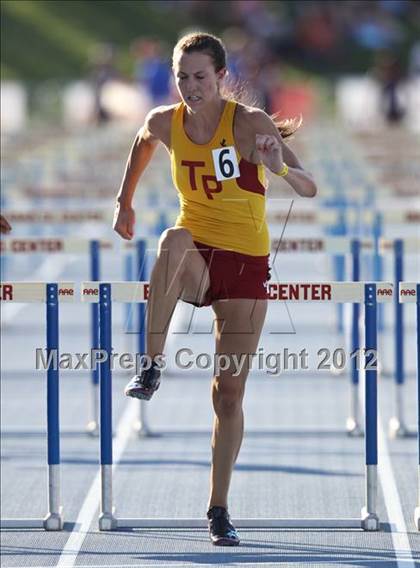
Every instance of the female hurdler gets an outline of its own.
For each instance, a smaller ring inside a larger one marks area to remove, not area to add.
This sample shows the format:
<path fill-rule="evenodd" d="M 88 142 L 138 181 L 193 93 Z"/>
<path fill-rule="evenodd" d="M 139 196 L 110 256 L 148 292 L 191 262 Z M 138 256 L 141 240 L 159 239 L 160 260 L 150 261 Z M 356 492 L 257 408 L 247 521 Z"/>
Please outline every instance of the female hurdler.
<path fill-rule="evenodd" d="M 169 152 L 173 179 L 180 198 L 180 212 L 175 225 L 161 235 L 156 262 L 151 275 L 147 319 L 147 355 L 152 364 L 144 367 L 125 388 L 126 395 L 148 400 L 160 385 L 159 359 L 163 354 L 168 327 L 178 299 L 200 306 L 211 306 L 215 314 L 215 355 L 239 356 L 256 352 L 266 313 L 270 242 L 265 216 L 265 168 L 284 178 L 300 196 L 313 197 L 317 190 L 312 175 L 305 171 L 295 155 L 281 139 L 296 130 L 293 120 L 276 123 L 262 110 L 244 105 L 223 95 L 221 89 L 226 73 L 226 53 L 221 40 L 209 34 L 193 33 L 180 39 L 173 51 L 173 69 L 182 103 L 158 107 L 150 111 L 132 146 L 116 204 L 114 228 L 123 239 L 132 239 L 134 235 L 135 215 L 132 202 L 138 180 L 147 166 L 159 142 L 163 143 Z M 207 515 L 211 540 L 215 545 L 238 545 L 239 538 L 227 511 L 228 491 L 232 472 L 243 438 L 243 415 L 242 404 L 249 364 L 245 365 L 236 377 L 233 364 L 213 377 L 212 398 L 215 415 L 213 428 L 211 481 Z"/>

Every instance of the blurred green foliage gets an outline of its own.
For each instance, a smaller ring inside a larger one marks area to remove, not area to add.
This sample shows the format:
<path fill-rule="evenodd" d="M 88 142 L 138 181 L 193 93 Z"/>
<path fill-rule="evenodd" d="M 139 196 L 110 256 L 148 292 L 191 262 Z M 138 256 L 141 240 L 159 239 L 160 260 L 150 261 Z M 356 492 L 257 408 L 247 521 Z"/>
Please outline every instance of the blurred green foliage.
<path fill-rule="evenodd" d="M 121 71 L 129 72 L 130 61 L 129 46 L 134 39 L 144 36 L 157 36 L 171 42 L 177 39 L 177 30 L 181 30 L 186 23 L 182 13 L 171 10 L 169 19 L 162 9 L 158 10 L 149 2 L 127 0 L 123 1 L 103 0 L 80 1 L 74 0 L 1 0 L 1 78 L 18 78 L 35 81 L 40 80 L 76 77 L 86 73 L 89 67 L 89 60 L 96 46 L 100 43 L 112 43 L 118 51 L 117 63 Z"/>
<path fill-rule="evenodd" d="M 113 45 L 116 51 L 116 65 L 125 76 L 132 76 L 133 56 L 130 47 L 135 39 L 147 37 L 157 37 L 168 44 L 168 52 L 183 30 L 194 28 L 220 34 L 230 26 L 242 26 L 234 2 L 225 0 L 71 0 L 1 0 L 1 78 L 18 78 L 31 83 L 52 79 L 61 81 L 86 75 L 89 71 L 95 48 L 104 43 Z M 332 79 L 344 73 L 366 72 L 375 62 L 375 51 L 364 48 L 345 38 L 338 38 L 338 45 L 323 57 L 318 58 L 303 56 L 298 49 L 289 49 L 285 58 L 289 68 L 308 76 L 316 75 L 325 79 Z M 310 12 L 312 8 L 336 3 L 331 0 L 259 0 L 277 19 L 280 38 L 282 27 L 292 29 L 298 19 Z M 420 21 L 416 16 L 420 11 L 412 11 L 394 19 L 402 35 L 402 39 L 396 49 L 396 54 L 405 65 L 411 46 L 420 35 Z M 381 3 L 370 0 L 366 2 L 349 2 L 345 0 L 339 3 L 348 9 L 353 7 L 361 12 Z M 406 5 L 412 7 L 418 4 L 418 0 L 407 0 Z"/>

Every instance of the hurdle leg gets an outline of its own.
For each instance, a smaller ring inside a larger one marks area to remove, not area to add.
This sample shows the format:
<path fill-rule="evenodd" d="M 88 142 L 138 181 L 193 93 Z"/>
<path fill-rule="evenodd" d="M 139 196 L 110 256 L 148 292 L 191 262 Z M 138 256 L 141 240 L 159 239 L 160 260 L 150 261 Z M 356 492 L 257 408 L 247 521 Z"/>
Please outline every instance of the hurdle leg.
<path fill-rule="evenodd" d="M 126 281 L 134 281 L 133 274 L 133 261 L 132 254 L 129 252 L 125 254 L 124 261 L 124 272 Z M 124 305 L 125 313 L 126 329 L 129 334 L 133 331 L 133 320 L 132 313 L 133 305 L 129 303 Z"/>
<path fill-rule="evenodd" d="M 352 359 L 350 394 L 350 414 L 346 422 L 346 427 L 348 435 L 353 436 L 363 436 L 363 430 L 360 424 L 359 384 L 359 373 L 360 357 L 356 355 L 360 349 L 360 335 L 359 331 L 360 303 L 352 303 L 352 342 L 351 351 L 356 354 Z M 354 239 L 351 244 L 352 252 L 352 279 L 355 283 L 360 280 L 360 240 Z"/>
<path fill-rule="evenodd" d="M 60 491 L 60 450 L 59 427 L 59 370 L 50 365 L 47 371 L 47 425 L 48 447 L 48 513 L 44 519 L 43 523 L 46 530 L 53 531 L 63 530 L 63 522 Z M 46 304 L 47 328 L 47 358 L 54 350 L 58 356 L 59 341 L 58 290 L 57 284 L 47 284 L 47 300 Z"/>
<path fill-rule="evenodd" d="M 361 512 L 362 528 L 367 531 L 377 531 L 380 527 L 377 512 L 377 474 L 378 452 L 377 415 L 377 362 L 376 358 L 377 348 L 377 317 L 376 284 L 365 284 L 365 346 L 366 350 L 365 365 L 365 433 L 366 481 L 366 503 Z"/>
<path fill-rule="evenodd" d="M 134 422 L 133 427 L 138 434 L 139 437 L 148 437 L 152 436 L 147 419 L 147 402 L 144 400 L 139 400 L 139 411 L 138 420 Z M 138 303 L 138 351 L 141 355 L 145 354 L 146 348 L 146 308 L 144 303 Z M 138 277 L 139 281 L 147 281 L 146 248 L 146 239 L 139 239 L 137 243 L 137 257 Z"/>
<path fill-rule="evenodd" d="M 359 380 L 359 371 L 360 357 L 356 355 L 352 360 L 350 395 L 350 414 L 346 422 L 346 427 L 348 435 L 354 437 L 363 436 L 363 429 L 360 423 Z M 352 353 L 357 352 L 360 348 L 359 318 L 360 314 L 360 305 L 355 303 L 352 306 Z"/>
<path fill-rule="evenodd" d="M 409 434 L 404 417 L 404 402 L 405 380 L 404 357 L 404 335 L 403 304 L 399 302 L 399 298 L 396 294 L 395 303 L 395 378 L 395 415 L 390 419 L 389 426 L 389 434 L 391 438 L 405 437 Z M 395 262 L 394 276 L 396 289 L 398 290 L 399 283 L 403 281 L 403 242 L 400 238 L 394 241 L 394 264 Z"/>
<path fill-rule="evenodd" d="M 383 221 L 381 213 L 376 213 L 373 226 L 374 249 L 373 262 L 373 280 L 377 282 L 382 281 L 383 277 L 383 260 L 381 256 L 379 242 L 383 232 Z M 384 329 L 384 306 L 381 304 L 377 306 L 377 318 L 378 330 L 383 333 Z"/>
<path fill-rule="evenodd" d="M 96 365 L 91 372 L 91 416 L 86 426 L 86 431 L 93 436 L 98 436 L 99 432 L 99 370 Z M 92 281 L 100 281 L 99 241 L 97 240 L 90 241 L 90 272 Z M 94 302 L 91 306 L 91 341 L 92 349 L 98 349 L 99 343 L 99 304 Z"/>
<path fill-rule="evenodd" d="M 417 405 L 418 419 L 418 473 L 417 506 L 414 512 L 414 521 L 417 528 L 420 532 L 420 284 L 417 284 L 416 289 L 416 316 L 417 338 L 417 399 L 418 407 Z"/>
<path fill-rule="evenodd" d="M 111 284 L 100 284 L 99 288 L 100 292 L 99 306 L 100 322 L 100 347 L 108 356 L 105 361 L 100 362 L 100 445 L 101 479 L 101 497 L 99 523 L 99 530 L 113 530 L 116 526 L 116 520 L 114 516 L 112 482 L 112 465 L 113 461 L 112 442 L 112 376 L 110 362 L 110 357 L 112 349 L 112 311 L 111 288 Z"/>
<path fill-rule="evenodd" d="M 147 412 L 147 402 L 144 400 L 139 400 L 139 410 L 138 419 L 133 423 L 133 428 L 137 433 L 139 437 L 151 437 L 152 433 L 148 423 Z M 146 309 L 144 303 L 139 303 L 138 306 L 138 351 L 141 355 L 145 353 L 145 321 Z"/>

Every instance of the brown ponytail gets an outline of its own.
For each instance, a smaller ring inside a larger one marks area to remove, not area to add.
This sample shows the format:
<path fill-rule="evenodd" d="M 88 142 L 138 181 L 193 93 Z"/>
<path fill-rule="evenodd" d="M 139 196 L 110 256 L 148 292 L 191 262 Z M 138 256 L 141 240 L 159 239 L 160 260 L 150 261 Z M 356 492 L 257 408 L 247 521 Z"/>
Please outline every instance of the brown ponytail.
<path fill-rule="evenodd" d="M 283 139 L 289 137 L 295 133 L 299 128 L 302 124 L 303 120 L 302 116 L 298 117 L 279 120 L 278 119 L 280 113 L 278 112 L 270 116 L 275 124 Z"/>

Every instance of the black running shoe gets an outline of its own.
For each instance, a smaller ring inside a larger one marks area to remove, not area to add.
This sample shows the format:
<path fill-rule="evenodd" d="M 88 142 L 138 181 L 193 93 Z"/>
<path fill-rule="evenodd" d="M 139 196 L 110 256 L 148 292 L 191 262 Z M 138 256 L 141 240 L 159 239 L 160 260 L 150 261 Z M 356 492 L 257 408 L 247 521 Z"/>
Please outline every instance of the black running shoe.
<path fill-rule="evenodd" d="M 240 540 L 235 528 L 230 521 L 230 518 L 226 508 L 217 506 L 212 506 L 207 513 L 210 538 L 213 544 L 219 546 L 239 546 Z"/>
<path fill-rule="evenodd" d="M 134 376 L 125 388 L 124 392 L 126 396 L 146 400 L 150 400 L 153 394 L 160 386 L 160 378 L 161 372 L 155 363 L 153 363 L 151 369 L 143 369 L 140 375 Z"/>

